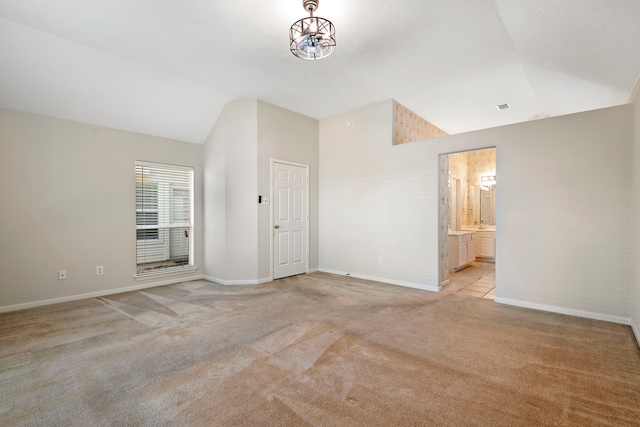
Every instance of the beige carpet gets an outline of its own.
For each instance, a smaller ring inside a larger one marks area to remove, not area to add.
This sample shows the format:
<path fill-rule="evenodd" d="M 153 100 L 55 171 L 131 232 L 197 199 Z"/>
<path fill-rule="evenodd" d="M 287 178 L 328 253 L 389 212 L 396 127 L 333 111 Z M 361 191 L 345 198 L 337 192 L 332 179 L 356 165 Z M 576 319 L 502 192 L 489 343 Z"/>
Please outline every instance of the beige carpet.
<path fill-rule="evenodd" d="M 198 281 L 0 315 L 0 426 L 541 426 L 640 426 L 640 353 L 627 326 L 499 305 L 491 301 L 446 292 L 437 294 L 315 272 L 254 287 L 225 287 Z"/>

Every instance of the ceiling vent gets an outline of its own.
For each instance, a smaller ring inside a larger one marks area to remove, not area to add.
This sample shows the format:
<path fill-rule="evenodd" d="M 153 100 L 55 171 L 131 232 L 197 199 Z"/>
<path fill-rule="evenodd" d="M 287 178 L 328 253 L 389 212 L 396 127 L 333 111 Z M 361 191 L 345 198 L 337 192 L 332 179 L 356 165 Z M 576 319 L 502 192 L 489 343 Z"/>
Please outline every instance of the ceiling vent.
<path fill-rule="evenodd" d="M 507 111 L 511 109 L 511 108 L 510 104 L 506 103 L 505 104 L 501 104 L 496 106 L 498 110 L 503 111 Z"/>

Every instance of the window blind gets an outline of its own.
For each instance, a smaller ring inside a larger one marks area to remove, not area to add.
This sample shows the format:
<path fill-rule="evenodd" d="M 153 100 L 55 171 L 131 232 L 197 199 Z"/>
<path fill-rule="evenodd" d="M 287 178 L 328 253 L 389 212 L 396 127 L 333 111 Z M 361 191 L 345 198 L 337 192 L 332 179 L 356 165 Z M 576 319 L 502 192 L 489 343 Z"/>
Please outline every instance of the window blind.
<path fill-rule="evenodd" d="M 160 273 L 183 269 L 192 266 L 193 212 L 193 168 L 144 162 L 135 162 L 136 180 L 136 255 L 137 275 L 142 275 Z"/>

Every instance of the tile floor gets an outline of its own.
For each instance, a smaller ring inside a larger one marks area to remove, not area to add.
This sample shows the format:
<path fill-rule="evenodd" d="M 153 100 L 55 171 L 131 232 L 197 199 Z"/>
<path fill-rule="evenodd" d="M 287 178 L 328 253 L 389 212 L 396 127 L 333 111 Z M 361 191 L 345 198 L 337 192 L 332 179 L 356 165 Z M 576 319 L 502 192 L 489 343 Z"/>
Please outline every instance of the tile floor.
<path fill-rule="evenodd" d="M 466 295 L 482 298 L 495 299 L 495 271 L 493 272 L 481 277 L 481 278 L 462 289 L 456 293 Z"/>
<path fill-rule="evenodd" d="M 447 287 L 449 292 L 464 295 L 481 298 L 494 300 L 495 296 L 495 263 L 476 261 L 466 268 L 456 273 L 450 273 L 450 283 Z"/>

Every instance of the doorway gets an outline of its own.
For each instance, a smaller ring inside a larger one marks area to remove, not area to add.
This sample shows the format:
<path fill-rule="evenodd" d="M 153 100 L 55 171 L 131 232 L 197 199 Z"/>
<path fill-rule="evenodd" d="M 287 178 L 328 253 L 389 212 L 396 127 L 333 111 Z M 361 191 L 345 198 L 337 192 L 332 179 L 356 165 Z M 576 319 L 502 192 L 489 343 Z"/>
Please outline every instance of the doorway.
<path fill-rule="evenodd" d="M 309 205 L 308 194 L 308 165 L 305 165 L 272 159 L 271 163 L 272 199 L 272 264 L 273 280 L 309 272 L 308 271 L 309 247 L 309 222 L 308 209 Z"/>
<path fill-rule="evenodd" d="M 496 198 L 497 194 L 496 147 L 440 155 L 439 216 L 439 241 L 440 269 L 439 273 L 441 288 L 449 292 L 491 299 L 495 296 L 496 236 Z"/>

